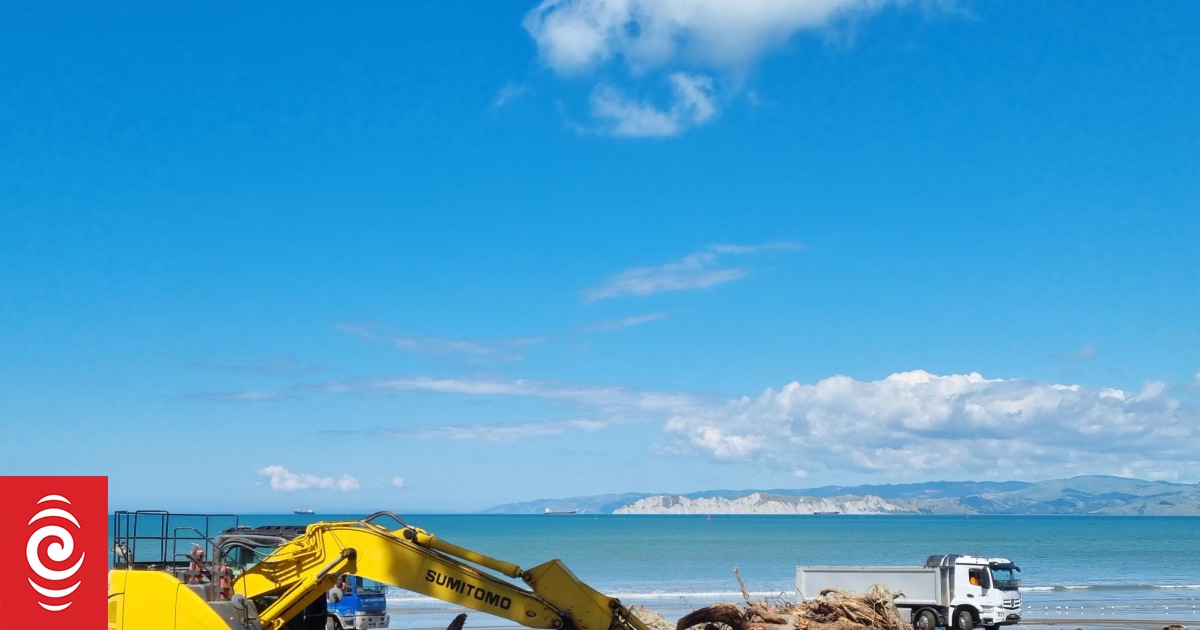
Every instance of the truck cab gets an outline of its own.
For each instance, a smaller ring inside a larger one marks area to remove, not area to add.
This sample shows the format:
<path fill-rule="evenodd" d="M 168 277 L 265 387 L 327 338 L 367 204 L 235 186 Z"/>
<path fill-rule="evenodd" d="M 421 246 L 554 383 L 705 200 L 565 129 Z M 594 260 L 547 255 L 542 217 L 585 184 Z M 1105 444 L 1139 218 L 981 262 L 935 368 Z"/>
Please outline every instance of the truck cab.
<path fill-rule="evenodd" d="M 387 606 L 386 602 L 387 586 L 382 584 L 366 580 L 359 576 L 346 574 L 340 581 L 338 585 L 327 594 L 327 608 L 330 615 L 328 630 L 365 630 L 377 628 L 386 628 L 390 622 L 390 616 L 386 611 Z"/>
<path fill-rule="evenodd" d="M 1019 622 L 1022 602 L 1019 590 L 1018 567 L 1006 558 L 991 558 L 967 555 L 935 555 L 928 558 L 925 566 L 931 568 L 948 569 L 948 576 L 945 615 L 939 615 L 938 624 L 958 630 L 970 630 L 978 625 L 990 628 Z M 914 610 L 913 623 L 918 630 L 924 630 L 930 619 L 920 619 L 920 610 Z"/>

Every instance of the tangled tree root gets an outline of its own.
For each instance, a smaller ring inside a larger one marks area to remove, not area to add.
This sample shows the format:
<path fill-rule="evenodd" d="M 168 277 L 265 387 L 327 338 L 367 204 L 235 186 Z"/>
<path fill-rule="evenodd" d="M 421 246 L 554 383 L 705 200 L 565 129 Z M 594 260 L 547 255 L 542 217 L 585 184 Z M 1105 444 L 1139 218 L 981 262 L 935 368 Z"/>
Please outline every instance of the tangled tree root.
<path fill-rule="evenodd" d="M 847 630 L 911 630 L 911 626 L 901 619 L 893 601 L 898 594 L 876 585 L 865 595 L 855 596 L 836 589 L 823 589 L 819 597 L 797 604 L 784 601 L 772 604 L 764 600 L 751 601 L 743 584 L 742 589 L 745 605 L 730 603 L 719 603 L 694 611 L 683 617 L 676 623 L 676 630 L 683 630 L 699 626 L 704 630 Z"/>

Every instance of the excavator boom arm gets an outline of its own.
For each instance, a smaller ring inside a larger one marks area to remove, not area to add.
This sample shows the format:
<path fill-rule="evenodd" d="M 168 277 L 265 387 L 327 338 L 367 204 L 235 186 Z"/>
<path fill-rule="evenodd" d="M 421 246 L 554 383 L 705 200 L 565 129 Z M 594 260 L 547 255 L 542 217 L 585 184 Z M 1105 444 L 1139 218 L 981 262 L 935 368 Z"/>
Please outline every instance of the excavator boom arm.
<path fill-rule="evenodd" d="M 323 596 L 339 573 L 349 573 L 510 620 L 531 628 L 558 630 L 650 630 L 618 601 L 602 594 L 580 581 L 557 559 L 525 571 L 515 564 L 494 559 L 440 540 L 414 527 L 391 531 L 363 520 L 337 523 L 318 523 L 308 526 L 304 534 L 284 544 L 259 563 L 242 573 L 233 583 L 233 592 L 254 600 L 270 595 L 276 599 L 260 611 L 259 618 L 265 630 L 279 628 L 308 604 Z M 529 590 L 482 571 L 465 560 L 523 580 Z"/>

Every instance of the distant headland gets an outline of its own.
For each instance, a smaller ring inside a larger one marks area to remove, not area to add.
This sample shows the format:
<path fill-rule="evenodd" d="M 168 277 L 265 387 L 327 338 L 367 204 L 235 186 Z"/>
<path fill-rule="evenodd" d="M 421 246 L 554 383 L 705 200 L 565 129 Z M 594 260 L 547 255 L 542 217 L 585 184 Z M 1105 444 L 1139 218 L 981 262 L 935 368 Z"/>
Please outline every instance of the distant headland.
<path fill-rule="evenodd" d="M 883 485 L 829 486 L 806 489 L 736 490 L 712 490 L 678 494 L 626 493 L 550 499 L 501 505 L 488 509 L 484 513 L 546 513 L 553 505 L 553 511 L 573 511 L 580 514 L 956 514 L 1188 516 L 1200 515 L 1200 484 L 1187 484 L 1098 475 L 1034 482 L 1013 481 L 991 482 L 933 482 Z"/>

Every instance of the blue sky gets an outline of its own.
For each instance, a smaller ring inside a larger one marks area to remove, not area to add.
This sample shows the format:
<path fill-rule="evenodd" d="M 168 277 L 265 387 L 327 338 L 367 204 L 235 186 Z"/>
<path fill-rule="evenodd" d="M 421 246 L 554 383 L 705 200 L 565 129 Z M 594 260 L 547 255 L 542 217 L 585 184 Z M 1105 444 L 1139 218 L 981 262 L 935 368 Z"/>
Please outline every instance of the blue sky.
<path fill-rule="evenodd" d="M 471 511 L 510 501 L 629 491 L 660 492 L 962 479 L 1033 480 L 1096 473 L 1191 482 L 1200 481 L 1200 108 L 1200 5 L 1189 2 L 766 1 L 761 3 L 570 0 L 560 2 L 374 3 L 339 9 L 313 4 L 83 5 L 7 2 L 0 10 L 0 414 L 8 446 L 0 474 L 108 474 L 113 509 Z"/>

